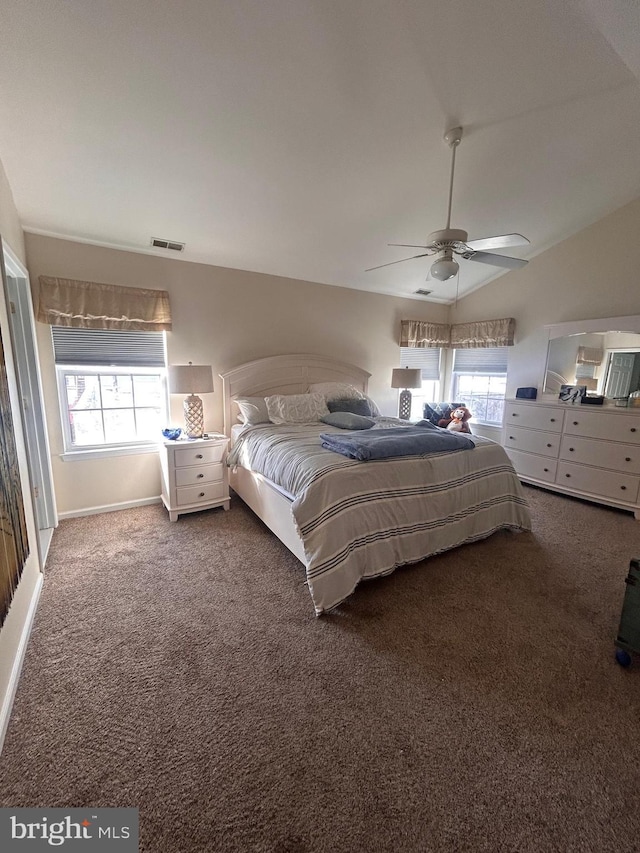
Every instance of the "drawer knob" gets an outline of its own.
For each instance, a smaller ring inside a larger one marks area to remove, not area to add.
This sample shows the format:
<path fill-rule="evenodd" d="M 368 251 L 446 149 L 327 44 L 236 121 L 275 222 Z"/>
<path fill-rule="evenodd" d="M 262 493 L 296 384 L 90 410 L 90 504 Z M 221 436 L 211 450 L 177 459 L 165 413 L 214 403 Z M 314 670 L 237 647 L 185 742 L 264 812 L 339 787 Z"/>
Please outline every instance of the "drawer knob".
<path fill-rule="evenodd" d="M 552 444 L 551 443 L 547 443 L 546 447 L 547 446 L 549 448 L 553 447 L 552 446 Z"/>
<path fill-rule="evenodd" d="M 510 441 L 511 440 L 515 440 L 514 437 L 515 436 L 509 436 Z"/>
<path fill-rule="evenodd" d="M 550 418 L 550 422 L 553 423 L 554 423 L 556 419 L 554 418 Z"/>
<path fill-rule="evenodd" d="M 623 485 L 619 488 L 621 488 L 621 490 L 626 490 L 626 486 Z"/>
<path fill-rule="evenodd" d="M 567 473 L 566 475 L 565 473 L 566 478 L 570 478 L 571 475 Z"/>
<path fill-rule="evenodd" d="M 627 462 L 631 461 L 631 458 L 629 457 L 625 457 L 625 461 Z"/>
<path fill-rule="evenodd" d="M 204 497 L 205 495 L 204 491 L 203 493 L 202 491 L 200 494 L 199 492 L 199 497 Z"/>
<path fill-rule="evenodd" d="M 517 417 L 518 415 L 517 413 L 513 412 L 512 415 L 512 417 Z"/>
<path fill-rule="evenodd" d="M 569 450 L 570 452 L 574 452 L 574 448 L 572 447 L 570 447 Z"/>
<path fill-rule="evenodd" d="M 547 468 L 543 468 L 544 473 L 545 472 L 547 472 L 550 470 Z"/>
<path fill-rule="evenodd" d="M 196 459 L 201 459 L 203 458 L 203 454 L 196 454 Z"/>
<path fill-rule="evenodd" d="M 578 421 L 573 421 L 573 425 L 578 425 Z"/>
<path fill-rule="evenodd" d="M 201 479 L 205 476 L 204 475 L 203 473 L 199 473 L 197 476 L 197 478 Z"/>
<path fill-rule="evenodd" d="M 637 428 L 633 427 L 629 430 L 633 433 L 635 433 Z"/>

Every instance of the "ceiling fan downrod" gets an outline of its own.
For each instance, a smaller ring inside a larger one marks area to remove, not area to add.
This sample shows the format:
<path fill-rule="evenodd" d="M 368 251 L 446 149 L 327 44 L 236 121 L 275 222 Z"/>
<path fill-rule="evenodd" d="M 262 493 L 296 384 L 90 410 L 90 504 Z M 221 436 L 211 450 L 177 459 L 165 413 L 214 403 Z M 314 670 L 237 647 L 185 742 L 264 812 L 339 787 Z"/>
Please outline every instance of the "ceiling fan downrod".
<path fill-rule="evenodd" d="M 452 202 L 456 150 L 462 138 L 463 131 L 462 127 L 456 127 L 449 130 L 445 133 L 444 138 L 452 150 L 452 156 L 450 178 L 447 219 L 445 229 L 449 231 L 451 222 Z"/>

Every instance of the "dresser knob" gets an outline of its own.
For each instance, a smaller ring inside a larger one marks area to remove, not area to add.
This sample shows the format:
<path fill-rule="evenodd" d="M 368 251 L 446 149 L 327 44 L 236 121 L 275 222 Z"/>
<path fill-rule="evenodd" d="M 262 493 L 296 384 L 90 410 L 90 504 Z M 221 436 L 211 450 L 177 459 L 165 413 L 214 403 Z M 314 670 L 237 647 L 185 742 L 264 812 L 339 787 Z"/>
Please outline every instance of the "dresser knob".
<path fill-rule="evenodd" d="M 567 473 L 566 475 L 565 473 L 566 478 L 570 478 L 571 475 Z"/>
<path fill-rule="evenodd" d="M 544 473 L 545 472 L 547 472 L 550 470 L 547 468 L 543 468 Z"/>
<path fill-rule="evenodd" d="M 633 433 L 635 433 L 637 428 L 633 427 L 629 430 Z"/>
<path fill-rule="evenodd" d="M 573 425 L 578 425 L 578 422 L 577 421 L 573 421 Z"/>
<path fill-rule="evenodd" d="M 574 452 L 574 448 L 572 447 L 570 447 L 569 450 L 570 452 Z"/>
<path fill-rule="evenodd" d="M 511 440 L 515 440 L 513 436 L 509 436 L 510 441 Z"/>
<path fill-rule="evenodd" d="M 512 413 L 512 417 L 518 417 L 518 414 L 514 412 Z"/>
<path fill-rule="evenodd" d="M 552 444 L 551 443 L 547 443 L 546 447 L 547 446 L 549 448 L 553 447 L 552 446 Z"/>
<path fill-rule="evenodd" d="M 551 418 L 550 421 L 552 423 L 554 423 L 556 419 L 555 418 Z"/>
<path fill-rule="evenodd" d="M 203 457 L 203 455 L 201 454 L 196 454 L 196 458 L 198 459 L 202 459 Z"/>
<path fill-rule="evenodd" d="M 623 485 L 619 488 L 621 488 L 621 490 L 626 490 L 627 487 Z"/>
<path fill-rule="evenodd" d="M 204 475 L 203 473 L 199 473 L 197 476 L 197 478 L 201 479 L 205 476 Z"/>
<path fill-rule="evenodd" d="M 199 497 L 204 497 L 205 495 L 204 491 L 203 493 L 202 491 L 200 494 L 199 492 Z"/>
<path fill-rule="evenodd" d="M 625 461 L 628 462 L 632 461 L 631 460 L 631 458 L 629 457 L 625 457 Z"/>

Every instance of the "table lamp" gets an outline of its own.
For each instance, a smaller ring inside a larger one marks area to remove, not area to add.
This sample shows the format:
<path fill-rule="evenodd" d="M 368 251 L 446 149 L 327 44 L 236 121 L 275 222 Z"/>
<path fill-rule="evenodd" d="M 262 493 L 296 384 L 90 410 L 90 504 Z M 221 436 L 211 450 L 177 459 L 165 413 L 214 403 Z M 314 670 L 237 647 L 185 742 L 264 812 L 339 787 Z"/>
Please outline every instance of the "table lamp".
<path fill-rule="evenodd" d="M 422 372 L 420 368 L 400 368 L 392 370 L 391 388 L 403 389 L 399 396 L 399 418 L 407 420 L 410 418 L 412 397 L 411 392 L 407 389 L 414 388 L 420 388 L 422 385 Z"/>
<path fill-rule="evenodd" d="M 184 393 L 188 394 L 184 401 L 185 432 L 189 438 L 198 438 L 202 437 L 204 430 L 203 404 L 201 398 L 195 395 L 199 393 L 210 393 L 214 391 L 213 382 L 212 367 L 208 365 L 195 365 L 190 362 L 186 365 L 174 365 L 169 367 L 169 388 L 171 393 Z"/>

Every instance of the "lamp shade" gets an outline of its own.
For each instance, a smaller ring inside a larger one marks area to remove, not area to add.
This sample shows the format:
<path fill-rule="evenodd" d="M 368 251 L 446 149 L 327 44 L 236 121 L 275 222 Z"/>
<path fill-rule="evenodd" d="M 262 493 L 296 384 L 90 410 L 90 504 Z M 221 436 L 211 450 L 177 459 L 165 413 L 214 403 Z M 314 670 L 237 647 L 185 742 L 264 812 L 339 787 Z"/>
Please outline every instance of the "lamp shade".
<path fill-rule="evenodd" d="M 171 393 L 183 393 L 187 394 L 210 393 L 214 390 L 213 382 L 212 367 L 209 365 L 195 365 L 190 363 L 186 365 L 177 365 L 169 366 L 169 389 Z"/>
<path fill-rule="evenodd" d="M 420 368 L 397 368 L 392 371 L 391 387 L 400 389 L 415 388 L 420 388 L 422 385 L 422 372 Z"/>

